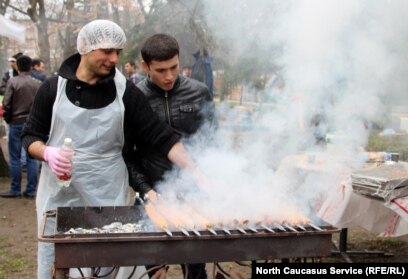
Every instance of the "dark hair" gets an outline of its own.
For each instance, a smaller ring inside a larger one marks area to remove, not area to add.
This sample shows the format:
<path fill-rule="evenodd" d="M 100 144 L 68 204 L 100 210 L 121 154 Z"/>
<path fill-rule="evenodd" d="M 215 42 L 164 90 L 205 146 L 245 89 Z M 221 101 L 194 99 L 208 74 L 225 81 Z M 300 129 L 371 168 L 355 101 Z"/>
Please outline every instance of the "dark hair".
<path fill-rule="evenodd" d="M 27 72 L 31 71 L 32 60 L 29 56 L 23 55 L 22 55 L 18 57 L 16 62 L 18 70 L 21 72 Z"/>
<path fill-rule="evenodd" d="M 125 64 L 129 63 L 130 65 L 131 66 L 137 68 L 136 63 L 133 61 L 129 60 L 125 62 Z"/>
<path fill-rule="evenodd" d="M 41 59 L 37 58 L 38 59 L 33 59 L 32 62 L 32 67 L 36 66 L 40 66 L 42 62 L 43 63 L 45 62 Z"/>
<path fill-rule="evenodd" d="M 19 57 L 23 55 L 23 53 L 19 52 L 15 54 L 13 56 L 11 56 L 17 60 Z"/>
<path fill-rule="evenodd" d="M 155 34 L 144 41 L 142 45 L 141 52 L 142 57 L 146 64 L 150 65 L 153 60 L 162 61 L 168 60 L 179 54 L 179 46 L 177 40 L 171 36 L 166 34 Z"/>

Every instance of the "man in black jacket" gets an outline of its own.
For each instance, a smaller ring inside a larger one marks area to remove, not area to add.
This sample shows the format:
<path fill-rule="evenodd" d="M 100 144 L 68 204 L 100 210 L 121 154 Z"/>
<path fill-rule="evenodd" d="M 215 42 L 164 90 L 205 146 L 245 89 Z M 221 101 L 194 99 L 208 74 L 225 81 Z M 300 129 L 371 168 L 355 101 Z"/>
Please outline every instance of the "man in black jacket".
<path fill-rule="evenodd" d="M 214 105 L 212 96 L 204 83 L 179 75 L 179 46 L 175 38 L 165 34 L 156 34 L 146 39 L 142 46 L 141 53 L 143 60 L 141 64 L 148 77 L 137 85 L 146 96 L 152 108 L 160 119 L 172 127 L 186 140 L 197 132 L 203 125 L 208 124 L 214 128 Z M 154 187 L 156 183 L 163 179 L 164 173 L 172 169 L 173 164 L 164 156 L 151 147 L 147 147 L 143 144 L 139 144 L 134 157 L 135 165 L 128 165 L 130 173 L 130 183 L 133 188 L 142 195 L 148 192 L 149 198 L 155 198 L 156 194 Z M 205 264 L 188 264 L 189 278 L 207 278 L 205 270 Z"/>

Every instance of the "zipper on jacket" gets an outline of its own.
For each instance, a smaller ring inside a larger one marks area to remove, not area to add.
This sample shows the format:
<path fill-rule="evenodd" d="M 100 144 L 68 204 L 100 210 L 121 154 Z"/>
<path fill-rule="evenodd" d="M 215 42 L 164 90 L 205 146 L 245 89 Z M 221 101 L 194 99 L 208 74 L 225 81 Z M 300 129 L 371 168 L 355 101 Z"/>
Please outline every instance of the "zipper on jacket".
<path fill-rule="evenodd" d="M 167 121 L 170 126 L 172 126 L 170 115 L 170 109 L 168 97 L 168 93 L 166 90 L 164 97 L 165 95 L 165 100 L 166 110 L 165 108 L 166 117 Z"/>

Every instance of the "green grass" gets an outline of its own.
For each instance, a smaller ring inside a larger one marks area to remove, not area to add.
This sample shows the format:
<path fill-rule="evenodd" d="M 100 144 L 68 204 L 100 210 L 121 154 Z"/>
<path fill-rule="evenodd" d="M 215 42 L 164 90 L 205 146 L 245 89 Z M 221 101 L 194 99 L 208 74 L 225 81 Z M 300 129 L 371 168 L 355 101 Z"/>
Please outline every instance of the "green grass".
<path fill-rule="evenodd" d="M 377 133 L 372 133 L 369 138 L 367 146 L 367 151 L 378 151 L 395 152 L 400 153 L 400 160 L 404 161 L 408 161 L 408 135 L 382 136 Z"/>
<path fill-rule="evenodd" d="M 21 272 L 26 265 L 22 259 L 24 257 L 21 255 L 11 253 L 11 249 L 9 248 L 9 244 L 8 239 L 4 238 L 5 237 L 0 237 L 0 279 L 5 279 L 9 277 L 9 275 L 10 275 L 17 272 Z"/>
<path fill-rule="evenodd" d="M 367 246 L 369 250 L 374 250 L 372 249 L 378 250 L 382 250 L 386 251 L 398 249 L 398 248 L 403 246 L 407 243 L 406 242 L 398 239 L 392 238 L 374 238 L 376 239 L 362 241 L 362 245 Z"/>

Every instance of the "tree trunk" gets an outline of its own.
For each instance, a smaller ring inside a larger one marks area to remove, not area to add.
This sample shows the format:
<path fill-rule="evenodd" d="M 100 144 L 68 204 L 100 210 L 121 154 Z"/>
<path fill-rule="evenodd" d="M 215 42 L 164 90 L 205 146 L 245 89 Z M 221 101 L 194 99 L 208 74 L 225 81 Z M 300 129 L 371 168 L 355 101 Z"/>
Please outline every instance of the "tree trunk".
<path fill-rule="evenodd" d="M 40 19 L 39 20 L 36 24 L 37 27 L 38 43 L 39 48 L 40 52 L 40 56 L 44 61 L 48 68 L 48 69 L 52 68 L 50 66 L 50 48 L 48 32 L 48 22 L 45 17 L 45 13 L 44 15 L 40 15 Z"/>

